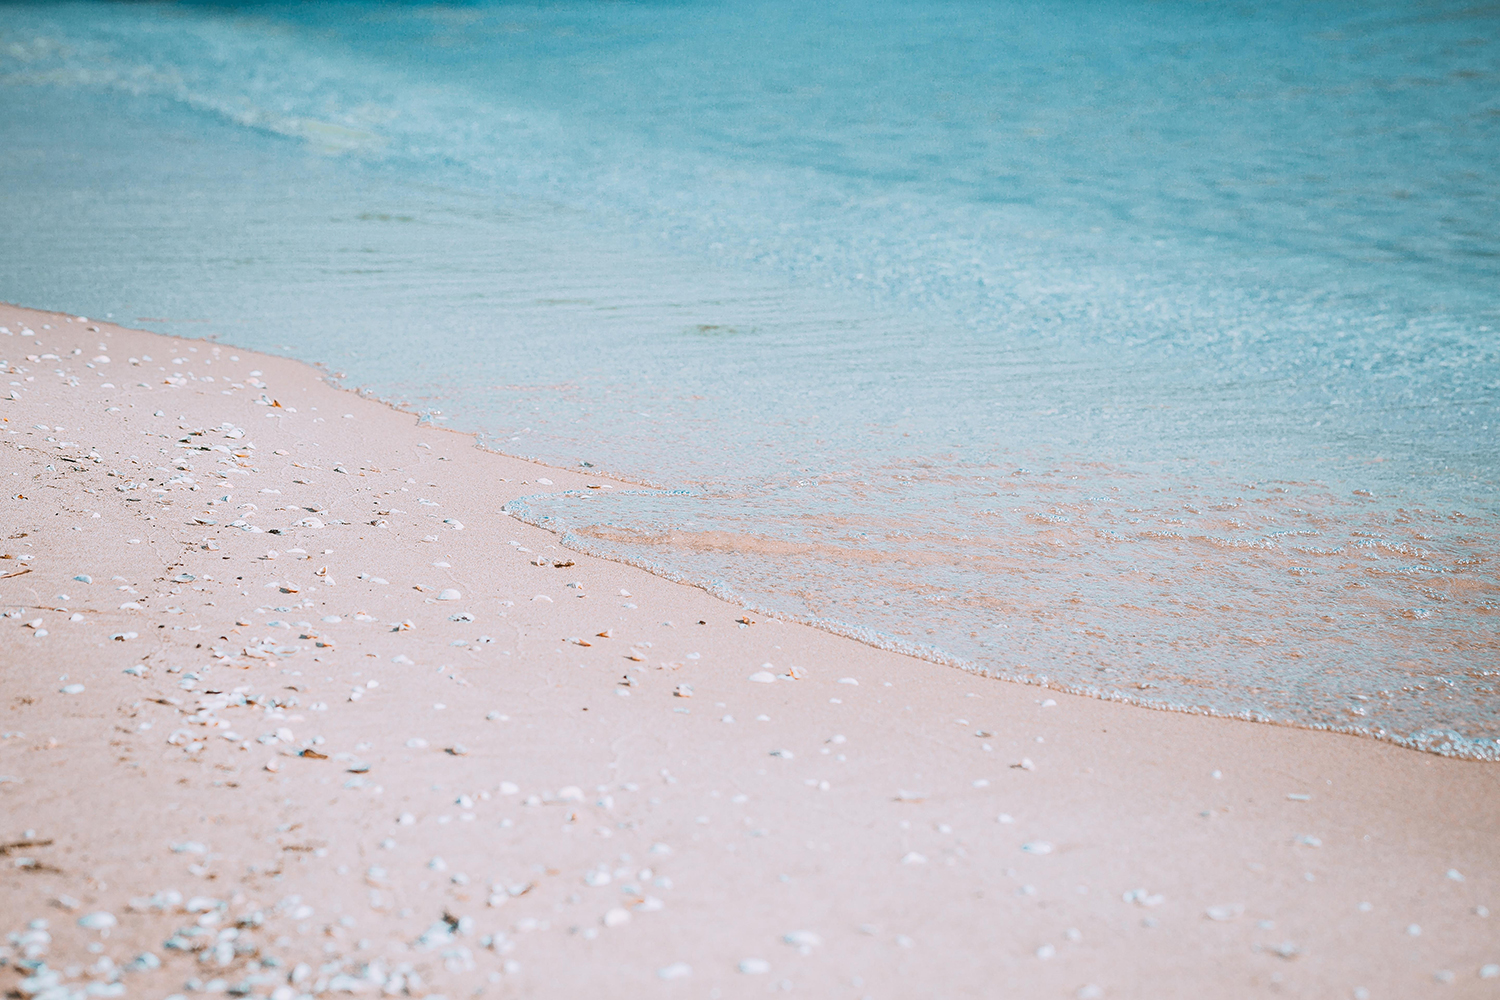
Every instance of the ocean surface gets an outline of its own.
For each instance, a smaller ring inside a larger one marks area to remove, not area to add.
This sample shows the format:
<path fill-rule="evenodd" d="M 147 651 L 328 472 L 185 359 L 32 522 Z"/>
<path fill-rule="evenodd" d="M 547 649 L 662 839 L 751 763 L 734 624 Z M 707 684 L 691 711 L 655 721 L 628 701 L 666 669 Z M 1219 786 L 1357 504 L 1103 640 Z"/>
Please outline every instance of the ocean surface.
<path fill-rule="evenodd" d="M 643 489 L 535 495 L 512 510 L 577 547 L 701 585 L 754 609 L 986 674 L 1151 705 L 1368 734 L 1439 753 L 1500 760 L 1500 7 L 1454 2 L 702 2 L 0 4 L 0 298 L 303 358 L 495 450 L 639 482 Z"/>

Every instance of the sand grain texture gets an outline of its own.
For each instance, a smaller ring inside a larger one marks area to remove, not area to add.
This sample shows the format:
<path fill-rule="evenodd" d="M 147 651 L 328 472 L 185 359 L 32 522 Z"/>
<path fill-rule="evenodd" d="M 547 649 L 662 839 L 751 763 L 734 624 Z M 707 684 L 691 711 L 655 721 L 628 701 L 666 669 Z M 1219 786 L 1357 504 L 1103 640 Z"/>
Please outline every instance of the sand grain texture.
<path fill-rule="evenodd" d="M 504 514 L 507 500 L 547 490 L 613 487 L 609 481 L 481 452 L 466 438 L 330 386 L 298 362 L 0 306 L 0 479 L 0 733 L 0 987 L 36 996 L 166 996 L 195 989 L 288 999 L 305 995 L 743 997 L 780 989 L 814 997 L 1343 996 L 1500 996 L 1500 915 L 1497 857 L 1500 770 L 1339 735 L 1150 711 L 992 681 L 745 613 L 700 591 L 559 548 L 553 536 Z"/>

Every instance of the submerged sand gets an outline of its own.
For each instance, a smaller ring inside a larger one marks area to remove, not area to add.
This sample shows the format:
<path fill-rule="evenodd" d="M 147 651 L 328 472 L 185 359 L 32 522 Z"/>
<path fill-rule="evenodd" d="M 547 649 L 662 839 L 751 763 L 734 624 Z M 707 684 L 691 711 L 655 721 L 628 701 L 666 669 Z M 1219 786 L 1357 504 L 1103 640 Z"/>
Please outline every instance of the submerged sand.
<path fill-rule="evenodd" d="M 1357 737 L 1154 711 L 981 678 L 758 615 L 642 571 L 571 552 L 501 509 L 518 496 L 624 485 L 483 452 L 463 437 L 332 386 L 299 362 L 0 305 L 0 479 L 0 694 L 0 987 L 32 996 L 304 995 L 739 997 L 782 991 L 818 997 L 1500 996 L 1500 767 L 1432 756 Z"/>

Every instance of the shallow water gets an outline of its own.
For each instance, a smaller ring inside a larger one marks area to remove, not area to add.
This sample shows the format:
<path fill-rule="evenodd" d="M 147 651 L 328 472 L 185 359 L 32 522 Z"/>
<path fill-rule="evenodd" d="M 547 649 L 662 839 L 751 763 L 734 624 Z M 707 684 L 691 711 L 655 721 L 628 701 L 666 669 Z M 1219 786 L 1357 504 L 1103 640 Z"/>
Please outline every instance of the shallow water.
<path fill-rule="evenodd" d="M 826 7 L 736 5 L 16 5 L 0 12 L 0 201 L 10 232 L 0 244 L 0 296 L 303 357 L 506 452 L 597 470 L 670 491 L 533 497 L 516 512 L 564 532 L 570 544 L 705 585 L 758 609 L 989 673 L 1163 706 L 1366 732 L 1444 753 L 1500 758 L 1499 580 L 1500 276 L 1500 16 L 1458 4 L 1134 5 L 887 3 Z"/>

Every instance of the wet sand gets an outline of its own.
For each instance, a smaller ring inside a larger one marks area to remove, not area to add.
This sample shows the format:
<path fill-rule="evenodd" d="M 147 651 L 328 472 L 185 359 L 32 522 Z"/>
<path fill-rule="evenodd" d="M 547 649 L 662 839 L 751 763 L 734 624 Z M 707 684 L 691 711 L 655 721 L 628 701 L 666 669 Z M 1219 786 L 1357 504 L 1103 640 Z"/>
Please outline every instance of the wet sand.
<path fill-rule="evenodd" d="M 482 452 L 467 438 L 330 385 L 302 363 L 0 305 L 0 479 L 0 692 L 0 987 L 36 996 L 302 995 L 741 997 L 783 991 L 814 997 L 1500 996 L 1500 767 L 1436 757 L 1357 737 L 1147 710 L 977 677 L 746 612 L 697 590 L 573 552 L 501 510 L 508 500 L 545 491 L 625 485 Z"/>

